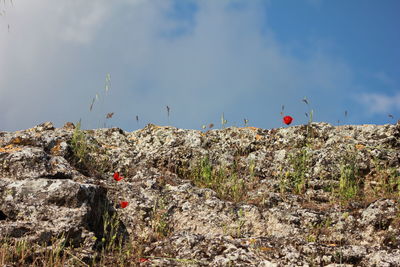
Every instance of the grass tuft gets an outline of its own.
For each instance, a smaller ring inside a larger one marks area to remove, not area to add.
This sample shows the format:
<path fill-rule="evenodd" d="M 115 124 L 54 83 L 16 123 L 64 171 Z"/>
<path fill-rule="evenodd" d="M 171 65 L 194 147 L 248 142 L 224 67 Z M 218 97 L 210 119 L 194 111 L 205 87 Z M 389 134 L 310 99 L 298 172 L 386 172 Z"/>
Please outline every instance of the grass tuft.
<path fill-rule="evenodd" d="M 71 160 L 73 165 L 85 174 L 92 174 L 95 176 L 102 176 L 111 170 L 110 162 L 109 158 L 99 147 L 94 144 L 90 143 L 85 133 L 81 128 L 81 122 L 79 121 L 76 126 L 70 142 L 72 152 L 72 156 Z M 101 155 L 101 157 L 95 157 L 91 155 Z"/>
<path fill-rule="evenodd" d="M 236 160 L 231 167 L 223 166 L 213 166 L 210 161 L 209 157 L 204 157 L 194 165 L 194 167 L 190 170 L 181 170 L 180 173 L 185 177 L 193 181 L 194 185 L 204 188 L 209 188 L 215 191 L 219 198 L 235 202 L 239 202 L 245 199 L 247 192 L 251 185 L 252 181 L 246 182 L 244 178 L 246 175 L 239 167 Z M 251 164 L 247 170 L 250 180 L 254 180 L 254 164 Z"/>
<path fill-rule="evenodd" d="M 361 190 L 360 185 L 361 187 L 361 180 L 359 175 L 359 171 L 356 160 L 357 152 L 350 149 L 348 149 L 345 156 L 342 159 L 339 168 L 340 172 L 339 183 L 338 188 L 335 190 L 340 199 L 346 200 L 353 199 L 358 196 Z"/>
<path fill-rule="evenodd" d="M 308 152 L 308 147 L 304 147 L 296 153 L 289 155 L 290 170 L 281 175 L 280 182 L 280 189 L 281 193 L 288 192 L 292 192 L 298 194 L 304 193 L 307 187 L 308 180 L 310 175 L 311 167 L 312 160 L 310 152 Z"/>

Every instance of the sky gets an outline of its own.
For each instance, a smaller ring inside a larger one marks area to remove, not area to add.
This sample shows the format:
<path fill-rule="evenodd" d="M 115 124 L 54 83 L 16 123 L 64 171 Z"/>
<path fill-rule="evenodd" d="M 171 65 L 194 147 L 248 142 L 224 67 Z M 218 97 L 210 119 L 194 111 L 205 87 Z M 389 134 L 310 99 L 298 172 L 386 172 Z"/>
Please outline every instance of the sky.
<path fill-rule="evenodd" d="M 267 129 L 283 127 L 281 112 L 294 118 L 292 126 L 308 123 L 312 109 L 312 120 L 336 125 L 351 124 L 379 124 L 396 123 L 400 118 L 400 0 L 124 0 L 95 0 L 91 1 L 73 0 L 2 0 L 0 5 L 0 131 L 15 131 L 29 128 L 46 121 L 52 121 L 57 128 L 70 121 L 75 123 L 81 120 L 83 128 L 118 127 L 126 131 L 141 129 L 147 124 L 168 125 L 188 129 L 202 129 L 203 125 L 215 124 L 214 128 L 221 128 L 221 118 L 223 114 L 227 126 L 241 127 L 245 125 Z M 113 113 L 112 118 L 106 118 L 107 113 Z"/>

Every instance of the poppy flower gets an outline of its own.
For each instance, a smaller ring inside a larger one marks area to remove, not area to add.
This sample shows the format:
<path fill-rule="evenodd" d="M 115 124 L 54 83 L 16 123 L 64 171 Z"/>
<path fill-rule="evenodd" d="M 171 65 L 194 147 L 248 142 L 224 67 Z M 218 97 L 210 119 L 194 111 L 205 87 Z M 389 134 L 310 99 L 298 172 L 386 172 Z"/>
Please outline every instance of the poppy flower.
<path fill-rule="evenodd" d="M 126 208 L 127 207 L 129 203 L 126 201 L 121 201 L 120 204 L 121 209 L 122 208 Z"/>
<path fill-rule="evenodd" d="M 283 122 L 287 125 L 290 125 L 292 123 L 293 119 L 291 116 L 286 116 L 283 118 Z"/>
<path fill-rule="evenodd" d="M 140 257 L 139 262 L 143 263 L 144 262 L 149 262 L 150 260 L 146 258 L 141 258 Z"/>
<path fill-rule="evenodd" d="M 119 175 L 119 172 L 115 172 L 113 176 L 114 180 L 119 181 L 123 179 L 123 177 Z"/>

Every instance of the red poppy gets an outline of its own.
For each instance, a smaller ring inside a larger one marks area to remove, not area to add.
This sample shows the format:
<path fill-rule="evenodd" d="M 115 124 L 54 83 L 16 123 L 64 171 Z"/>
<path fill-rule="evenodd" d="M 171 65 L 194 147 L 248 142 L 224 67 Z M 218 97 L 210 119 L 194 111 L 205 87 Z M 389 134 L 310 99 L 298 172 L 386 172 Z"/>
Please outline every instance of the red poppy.
<path fill-rule="evenodd" d="M 121 201 L 120 204 L 121 209 L 122 208 L 126 208 L 127 207 L 129 203 L 126 201 Z"/>
<path fill-rule="evenodd" d="M 293 119 L 291 116 L 286 116 L 283 118 L 283 122 L 287 125 L 290 125 L 292 123 Z"/>
<path fill-rule="evenodd" d="M 143 263 L 144 262 L 149 262 L 150 260 L 146 258 L 141 258 L 140 257 L 139 262 Z"/>
<path fill-rule="evenodd" d="M 115 172 L 113 176 L 113 178 L 117 181 L 119 181 L 123 179 L 123 177 L 119 175 L 119 172 Z"/>

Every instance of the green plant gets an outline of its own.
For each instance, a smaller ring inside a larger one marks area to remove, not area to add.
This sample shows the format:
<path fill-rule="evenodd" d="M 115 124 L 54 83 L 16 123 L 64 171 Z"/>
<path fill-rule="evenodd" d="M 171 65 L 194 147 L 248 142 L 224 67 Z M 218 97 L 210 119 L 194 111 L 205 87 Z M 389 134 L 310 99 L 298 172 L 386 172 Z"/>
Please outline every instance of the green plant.
<path fill-rule="evenodd" d="M 73 133 L 71 140 L 71 147 L 73 156 L 72 158 L 73 164 L 77 166 L 80 169 L 86 172 L 90 172 L 97 169 L 95 165 L 94 167 L 94 162 L 90 154 L 94 151 L 93 146 L 88 142 L 85 133 L 81 129 L 81 121 L 79 121 L 76 126 Z"/>
<path fill-rule="evenodd" d="M 168 219 L 168 212 L 166 207 L 165 200 L 161 198 L 156 200 L 155 199 L 152 211 L 152 221 L 151 223 L 152 229 L 156 234 L 158 238 L 167 237 L 171 230 L 169 226 Z"/>
<path fill-rule="evenodd" d="M 373 164 L 375 167 L 375 177 L 374 177 L 377 181 L 377 187 L 373 188 L 375 195 L 380 195 L 385 194 L 394 195 L 400 197 L 400 174 L 397 169 L 393 167 L 389 167 L 388 168 L 386 164 L 382 165 L 377 159 L 373 160 Z"/>
<path fill-rule="evenodd" d="M 225 223 L 222 226 L 223 231 L 224 235 L 229 235 L 235 238 L 239 238 L 243 237 L 244 233 L 243 232 L 243 227 L 246 221 L 246 220 L 243 209 L 241 208 L 240 208 L 237 213 L 237 219 L 235 224 L 233 225 L 229 225 Z"/>
<path fill-rule="evenodd" d="M 308 100 L 305 96 L 302 101 L 306 104 L 309 109 L 309 111 L 305 113 L 305 114 L 308 119 L 308 121 L 306 129 L 307 133 L 306 142 L 307 144 L 311 143 L 311 142 L 314 137 L 314 132 L 312 127 L 314 112 L 314 110 L 310 108 L 310 105 Z"/>
<path fill-rule="evenodd" d="M 316 242 L 317 240 L 317 236 L 314 234 L 310 234 L 306 237 L 306 241 L 310 243 L 311 242 Z"/>
<path fill-rule="evenodd" d="M 312 160 L 310 152 L 308 152 L 308 147 L 302 147 L 297 153 L 291 154 L 289 156 L 290 169 L 283 174 L 280 178 L 280 189 L 281 193 L 289 191 L 294 193 L 299 194 L 304 192 L 307 186 L 308 180 L 310 173 Z"/>
<path fill-rule="evenodd" d="M 50 243 L 40 243 L 24 240 L 16 240 L 4 237 L 0 238 L 0 266 L 30 266 L 34 267 L 45 266 L 54 266 L 58 267 L 67 266 L 135 266 L 135 262 L 140 262 L 149 261 L 145 258 L 158 258 L 156 257 L 148 257 L 144 258 L 144 240 L 136 239 L 123 245 L 120 241 L 107 244 L 108 249 L 103 248 L 94 254 L 91 262 L 83 257 L 86 253 L 81 254 L 83 247 L 75 248 L 69 243 L 63 234 L 62 236 L 52 238 Z M 111 220 L 108 220 L 108 226 Z M 114 236 L 112 233 L 110 236 Z M 182 259 L 182 262 L 186 261 Z"/>
<path fill-rule="evenodd" d="M 246 221 L 246 218 L 245 218 L 243 209 L 239 209 L 238 214 L 238 224 L 236 230 L 236 237 L 242 237 L 243 235 L 243 227 Z"/>
<path fill-rule="evenodd" d="M 128 240 L 125 230 L 120 217 L 118 213 L 114 211 L 110 211 L 107 206 L 102 218 L 103 227 L 100 240 L 93 236 L 94 241 L 97 241 L 97 248 L 99 252 L 93 258 L 91 265 L 94 266 L 129 266 L 133 262 L 138 262 L 144 255 L 144 245 L 147 241 L 141 237 L 136 235 L 135 237 Z"/>
<path fill-rule="evenodd" d="M 249 164 L 248 170 L 249 172 L 250 181 L 254 181 L 256 177 L 255 176 L 255 169 L 256 165 L 254 160 L 251 160 Z"/>
<path fill-rule="evenodd" d="M 338 190 L 338 194 L 342 199 L 346 200 L 351 199 L 357 196 L 360 190 L 360 181 L 358 175 L 358 168 L 356 162 L 356 152 L 348 150 L 346 155 L 342 159 L 339 167 L 340 173 L 339 183 Z"/>
<path fill-rule="evenodd" d="M 226 120 L 223 112 L 221 118 L 221 123 L 222 129 L 224 129 L 226 124 L 227 124 L 227 120 Z"/>
<path fill-rule="evenodd" d="M 81 131 L 81 121 L 79 121 L 76 126 L 73 133 L 70 143 L 72 154 L 72 164 L 78 168 L 85 173 L 89 173 L 93 174 L 97 176 L 99 175 L 101 176 L 108 172 L 111 167 L 110 161 L 106 151 L 102 150 L 99 146 L 91 143 L 82 129 Z M 95 159 L 93 155 L 97 155 Z"/>
<path fill-rule="evenodd" d="M 291 186 L 289 182 L 290 181 L 289 176 L 290 178 L 290 173 L 289 171 L 283 172 L 282 168 L 280 168 L 279 183 L 279 185 L 280 193 L 283 194 L 289 191 L 291 191 Z"/>
<path fill-rule="evenodd" d="M 236 160 L 233 165 L 230 167 L 221 166 L 217 167 L 213 167 L 208 157 L 203 157 L 186 176 L 190 176 L 188 178 L 192 180 L 196 186 L 204 187 L 209 188 L 214 190 L 220 198 L 237 202 L 241 201 L 245 197 L 248 186 L 246 185 L 238 166 Z M 254 166 L 253 169 L 254 172 Z"/>
<path fill-rule="evenodd" d="M 79 121 L 76 126 L 73 133 L 71 141 L 71 145 L 72 151 L 78 164 L 85 164 L 89 159 L 88 160 L 90 149 L 90 147 L 86 140 L 86 137 L 84 133 L 81 129 L 81 121 Z"/>
<path fill-rule="evenodd" d="M 103 235 L 101 241 L 101 246 L 104 250 L 109 251 L 110 251 L 114 250 L 117 243 L 118 241 L 118 248 L 121 248 L 121 243 L 123 239 L 122 234 L 120 230 L 120 220 L 117 213 L 115 212 L 111 216 L 109 212 L 105 212 L 103 215 Z"/>
<path fill-rule="evenodd" d="M 331 227 L 332 223 L 331 217 L 330 219 L 329 217 L 325 219 L 318 223 L 310 224 L 309 227 L 310 230 L 308 235 L 306 237 L 307 242 L 317 242 L 320 240 L 320 236 L 329 234 L 330 232 L 329 228 Z"/>
<path fill-rule="evenodd" d="M 57 238 L 55 237 L 51 239 L 50 245 L 45 243 L 41 244 L 27 241 L 28 240 L 15 240 L 4 237 L 0 238 L 0 266 L 8 266 L 12 263 L 12 266 L 65 266 L 68 258 L 72 258 L 65 249 L 66 240 L 63 235 Z"/>

